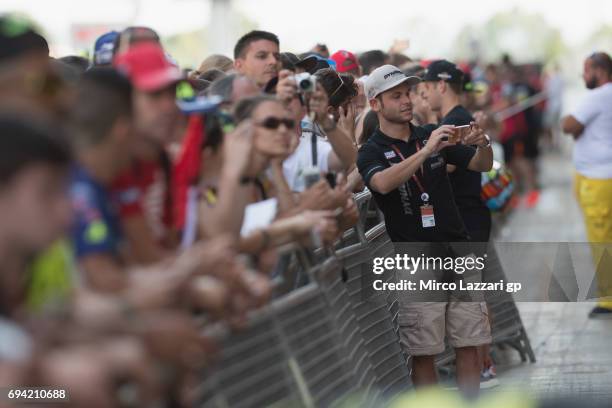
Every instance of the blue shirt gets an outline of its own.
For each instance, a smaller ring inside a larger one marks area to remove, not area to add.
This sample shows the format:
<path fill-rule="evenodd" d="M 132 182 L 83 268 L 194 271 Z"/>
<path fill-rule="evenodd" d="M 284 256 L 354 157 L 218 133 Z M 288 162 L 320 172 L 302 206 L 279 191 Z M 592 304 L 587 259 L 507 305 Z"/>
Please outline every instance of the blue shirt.
<path fill-rule="evenodd" d="M 70 236 L 74 250 L 77 259 L 94 254 L 107 254 L 119 257 L 119 245 L 122 238 L 119 226 L 119 221 L 117 213 L 112 204 L 111 197 L 106 188 L 93 179 L 86 169 L 76 164 L 72 169 L 71 176 L 70 195 L 75 216 Z"/>

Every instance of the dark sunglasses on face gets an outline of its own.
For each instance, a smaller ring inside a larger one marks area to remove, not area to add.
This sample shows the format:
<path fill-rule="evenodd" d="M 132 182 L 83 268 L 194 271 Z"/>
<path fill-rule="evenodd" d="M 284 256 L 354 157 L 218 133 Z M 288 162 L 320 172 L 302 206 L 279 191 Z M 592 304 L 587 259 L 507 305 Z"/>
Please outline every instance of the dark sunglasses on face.
<path fill-rule="evenodd" d="M 272 117 L 267 117 L 267 118 L 257 124 L 257 125 L 271 130 L 275 130 L 279 128 L 282 123 L 288 129 L 293 129 L 295 126 L 295 120 L 291 119 Z"/>

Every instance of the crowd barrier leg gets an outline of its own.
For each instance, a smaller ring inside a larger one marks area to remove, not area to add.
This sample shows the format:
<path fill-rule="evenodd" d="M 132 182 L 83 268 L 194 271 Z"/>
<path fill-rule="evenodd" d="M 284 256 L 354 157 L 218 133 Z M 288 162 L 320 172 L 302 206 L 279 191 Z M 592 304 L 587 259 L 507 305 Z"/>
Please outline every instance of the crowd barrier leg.
<path fill-rule="evenodd" d="M 493 345 L 498 346 L 508 345 L 518 352 L 522 361 L 527 361 L 527 357 L 531 363 L 535 363 L 536 359 L 517 307 L 512 295 L 508 293 L 504 293 L 496 296 L 490 296 L 486 298 L 491 315 L 491 328 L 493 340 Z M 489 243 L 487 250 L 487 255 L 486 272 L 484 275 L 485 280 L 493 282 L 501 280 L 507 281 L 506 275 L 501 265 L 494 243 Z"/>

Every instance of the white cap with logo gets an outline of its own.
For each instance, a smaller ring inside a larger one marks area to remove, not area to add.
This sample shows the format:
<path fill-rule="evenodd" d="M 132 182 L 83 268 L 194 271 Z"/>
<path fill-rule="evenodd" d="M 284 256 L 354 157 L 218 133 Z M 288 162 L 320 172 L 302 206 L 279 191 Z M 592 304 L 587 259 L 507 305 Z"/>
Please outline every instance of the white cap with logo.
<path fill-rule="evenodd" d="M 421 82 L 421 78 L 414 76 L 407 76 L 398 68 L 392 65 L 384 65 L 372 71 L 365 81 L 365 92 L 368 100 L 373 99 L 380 94 L 405 82 L 409 82 L 409 85 L 414 85 Z"/>

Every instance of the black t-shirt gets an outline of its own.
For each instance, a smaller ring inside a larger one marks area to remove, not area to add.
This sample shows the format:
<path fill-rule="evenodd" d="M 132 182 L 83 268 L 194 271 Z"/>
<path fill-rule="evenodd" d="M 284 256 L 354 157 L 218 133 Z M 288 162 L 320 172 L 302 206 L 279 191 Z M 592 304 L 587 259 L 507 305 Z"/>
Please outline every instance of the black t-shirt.
<path fill-rule="evenodd" d="M 449 173 L 449 177 L 454 194 L 457 206 L 468 231 L 474 241 L 488 241 L 488 238 L 491 225 L 490 212 L 484 203 L 481 198 L 481 173 L 462 168 L 457 167 L 454 172 Z M 440 125 L 453 125 L 458 126 L 469 125 L 474 119 L 470 113 L 462 105 L 457 105 L 442 119 Z"/>
<path fill-rule="evenodd" d="M 423 228 L 420 208 L 423 204 L 421 197 L 422 192 L 412 177 L 398 188 L 384 195 L 372 190 L 370 182 L 374 174 L 401 162 L 402 158 L 394 150 L 393 145 L 407 158 L 417 152 L 417 142 L 421 149 L 432 131 L 410 125 L 411 135 L 407 142 L 389 137 L 377 129 L 368 141 L 360 148 L 357 161 L 358 169 L 365 183 L 370 189 L 379 208 L 384 214 L 387 232 L 393 242 L 458 242 L 468 240 L 468 235 L 455 203 L 446 169 L 447 162 L 461 167 L 466 167 L 475 153 L 474 149 L 462 145 L 450 146 L 431 156 L 423 164 L 423 175 L 419 169 L 416 174 L 424 189 L 429 196 L 429 203 L 434 207 L 435 227 Z"/>

